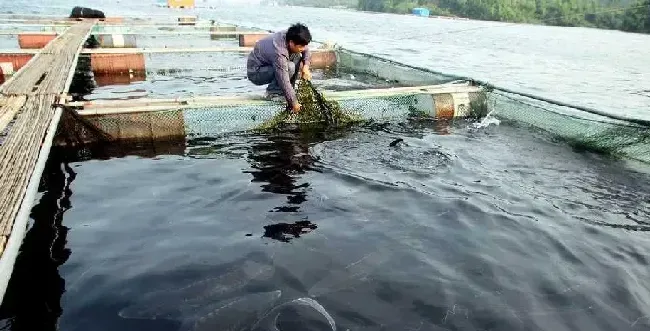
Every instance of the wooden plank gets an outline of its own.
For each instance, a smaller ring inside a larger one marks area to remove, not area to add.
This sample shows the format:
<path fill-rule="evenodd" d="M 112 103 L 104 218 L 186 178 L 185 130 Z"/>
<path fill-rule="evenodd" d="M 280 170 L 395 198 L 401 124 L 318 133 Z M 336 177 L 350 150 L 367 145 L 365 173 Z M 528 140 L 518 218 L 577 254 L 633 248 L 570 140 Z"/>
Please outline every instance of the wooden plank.
<path fill-rule="evenodd" d="M 24 104 L 26 100 L 26 96 L 10 96 L 8 97 L 2 97 L 3 101 L 0 105 L 0 132 L 4 132 L 7 126 L 15 116 Z"/>
<path fill-rule="evenodd" d="M 146 54 L 155 53 L 175 53 L 212 52 L 237 52 L 246 53 L 252 51 L 254 47 L 206 47 L 202 48 L 98 48 L 94 49 L 84 48 L 81 52 L 81 54 L 133 54 L 142 53 Z M 39 49 L 9 49 L 1 50 L 0 48 L 0 54 L 35 54 L 39 53 Z M 331 49 L 322 49 L 316 48 L 311 50 L 312 53 L 331 52 Z"/>
<path fill-rule="evenodd" d="M 82 54 L 133 54 L 142 53 L 146 54 L 157 53 L 195 53 L 238 52 L 248 52 L 252 51 L 253 47 L 205 47 L 201 48 L 197 47 L 198 48 L 108 48 L 86 49 L 82 50 Z"/>
<path fill-rule="evenodd" d="M 114 32 L 109 30 L 105 32 L 94 32 L 93 35 L 106 34 L 137 35 L 140 36 L 183 36 L 187 35 L 196 36 L 232 36 L 235 38 L 240 35 L 249 35 L 258 34 L 261 32 L 251 31 L 179 31 L 132 31 L 122 32 L 118 30 Z M 27 34 L 50 35 L 58 34 L 57 32 L 51 31 L 40 31 L 18 30 L 1 30 L 0 35 L 14 35 Z"/>
<path fill-rule="evenodd" d="M 180 22 L 172 23 L 173 22 L 154 24 L 135 24 L 113 23 L 108 22 L 101 24 L 96 24 L 101 27 L 120 28 L 169 28 L 190 30 L 195 29 L 207 29 L 214 26 L 211 22 L 205 21 L 196 21 L 195 25 L 184 25 Z M 55 27 L 72 26 L 78 22 L 76 21 L 53 21 L 55 22 L 39 23 L 0 23 L 0 27 Z"/>
<path fill-rule="evenodd" d="M 4 297 L 7 285 L 26 230 L 30 212 L 40 183 L 40 177 L 44 167 L 61 110 L 52 107 L 57 97 L 68 89 L 76 64 L 80 50 L 91 31 L 94 21 L 77 24 L 51 42 L 10 80 L 2 86 L 2 91 L 5 96 L 27 97 L 20 107 L 21 114 L 10 127 L 3 143 L 0 147 L 0 208 L 0 249 L 3 253 L 0 257 L 0 296 Z"/>
<path fill-rule="evenodd" d="M 26 14 L 18 13 L 0 13 L 0 17 L 34 17 L 39 18 L 41 17 L 56 18 L 60 20 L 69 19 L 66 17 L 61 15 L 53 14 L 44 14 L 30 13 Z M 152 14 L 147 14 L 147 17 L 153 17 L 157 16 L 164 17 L 168 17 L 171 15 L 167 14 L 156 14 L 150 13 Z M 137 19 L 141 19 L 141 17 L 139 16 L 134 16 L 124 15 L 120 17 Z"/>

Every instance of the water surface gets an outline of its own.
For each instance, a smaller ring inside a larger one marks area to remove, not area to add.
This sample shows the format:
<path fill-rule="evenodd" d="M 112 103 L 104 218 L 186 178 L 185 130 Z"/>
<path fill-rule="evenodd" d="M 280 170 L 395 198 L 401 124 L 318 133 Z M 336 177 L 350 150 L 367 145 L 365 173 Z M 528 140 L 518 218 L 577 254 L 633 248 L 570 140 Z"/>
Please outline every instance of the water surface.
<path fill-rule="evenodd" d="M 100 148 L 87 150 L 82 160 L 56 149 L 53 159 L 71 158 L 66 168 L 59 166 L 47 183 L 48 190 L 36 210 L 41 210 L 54 197 L 65 196 L 60 207 L 43 213 L 42 223 L 58 219 L 66 212 L 54 256 L 66 253 L 67 261 L 58 267 L 27 259 L 16 267 L 50 271 L 51 277 L 38 271 L 40 281 L 66 280 L 56 302 L 64 308 L 58 320 L 60 330 L 213 330 L 239 326 L 246 330 L 330 330 L 334 321 L 337 330 L 638 330 L 650 328 L 647 317 L 649 285 L 646 278 L 650 205 L 647 173 L 620 170 L 625 164 L 595 155 L 578 153 L 546 136 L 515 127 L 499 125 L 478 128 L 463 122 L 450 126 L 428 123 L 378 125 L 318 134 L 288 132 L 266 135 L 237 135 L 189 142 L 188 149 L 175 145 L 116 153 Z M 55 313 L 42 304 L 46 291 L 27 296 L 29 279 L 13 279 L 5 310 L 17 315 L 14 330 L 38 313 L 51 317 Z M 66 175 L 70 186 L 62 188 Z M 390 146 L 397 137 L 404 140 Z"/>
<path fill-rule="evenodd" d="M 31 226 L 1 309 L 4 324 L 11 330 L 284 330 L 650 330 L 650 284 L 647 279 L 650 219 L 650 184 L 648 167 L 575 150 L 545 134 L 505 122 L 486 120 L 483 125 L 462 121 L 454 123 L 430 122 L 378 123 L 337 131 L 230 135 L 133 146 L 94 146 L 77 150 L 53 149 Z M 466 35 L 444 31 L 501 26 L 496 23 L 463 22 L 318 9 L 227 7 L 201 11 L 201 16 L 242 21 L 271 28 L 279 28 L 299 19 L 308 23 L 320 38 L 332 38 L 353 48 L 452 73 L 463 74 L 573 102 L 637 116 L 647 114 L 647 97 L 634 91 L 647 90 L 647 49 L 639 47 L 649 37 L 608 31 L 524 26 L 478 29 Z M 138 82 L 159 93 L 185 92 L 218 93 L 207 84 L 189 79 L 202 65 L 193 60 L 182 62 L 191 71 L 159 75 L 160 82 Z M 142 3 L 105 10 L 108 14 L 170 12 Z M 121 88 L 132 94 L 132 85 L 96 89 L 96 97 L 114 97 Z M 67 14 L 71 5 L 44 8 L 51 13 Z M 43 11 L 30 2 L 22 11 Z"/>

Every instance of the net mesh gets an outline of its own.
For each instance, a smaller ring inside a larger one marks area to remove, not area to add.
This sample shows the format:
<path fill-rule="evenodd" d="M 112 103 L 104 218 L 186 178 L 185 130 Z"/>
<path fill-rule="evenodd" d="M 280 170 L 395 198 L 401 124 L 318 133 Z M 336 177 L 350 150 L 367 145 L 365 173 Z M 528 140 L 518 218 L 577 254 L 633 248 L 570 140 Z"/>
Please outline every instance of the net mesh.
<path fill-rule="evenodd" d="M 521 124 L 545 131 L 566 142 L 577 150 L 594 152 L 617 157 L 624 157 L 650 163 L 650 127 L 644 125 L 594 114 L 568 107 L 558 106 L 544 101 L 506 92 L 500 90 L 496 90 L 489 94 L 494 110 L 494 115 L 506 123 Z"/>
<path fill-rule="evenodd" d="M 287 116 L 286 105 L 281 102 L 263 101 L 259 100 L 237 105 L 231 104 L 210 105 L 202 107 L 196 106 L 174 108 L 169 106 L 166 110 L 85 116 L 83 117 L 100 131 L 106 134 L 105 138 L 100 137 L 87 126 L 72 117 L 64 117 L 65 124 L 60 127 L 63 141 L 69 143 L 80 143 L 101 140 L 134 140 L 147 141 L 169 139 L 180 137 L 196 138 L 217 136 L 238 132 L 279 129 L 288 126 L 309 129 L 315 126 L 321 127 L 327 124 L 322 118 L 309 121 Z M 340 120 L 334 125 L 345 126 L 361 121 L 400 121 L 411 117 L 432 116 L 423 110 L 422 104 L 427 95 L 409 94 L 364 98 L 340 98 L 336 100 L 340 111 L 338 115 Z M 486 113 L 487 107 L 486 102 L 480 106 Z M 433 103 L 431 96 L 428 96 L 429 103 Z M 452 105 L 437 105 L 444 108 Z M 477 100 L 482 96 L 477 93 Z M 282 125 L 277 121 L 281 118 Z"/>
<path fill-rule="evenodd" d="M 457 80 L 463 79 L 461 77 L 440 73 L 422 68 L 417 68 L 386 59 L 367 54 L 359 53 L 347 50 L 342 50 L 337 53 L 338 67 L 343 69 L 348 68 L 354 71 L 369 74 L 407 86 L 433 85 L 446 83 Z"/>
<path fill-rule="evenodd" d="M 336 101 L 342 115 L 349 120 L 341 124 L 357 121 L 402 121 L 412 117 L 463 118 L 483 119 L 487 116 L 499 119 L 502 125 L 525 125 L 548 132 L 579 150 L 601 153 L 617 157 L 625 157 L 650 163 L 650 132 L 647 125 L 623 120 L 553 103 L 484 85 L 483 89 L 452 91 L 423 91 L 405 89 L 403 93 L 392 91 L 386 94 L 378 93 L 374 90 L 358 90 L 324 93 L 326 99 Z M 286 111 L 286 103 L 263 100 L 251 100 L 243 102 L 166 106 L 153 111 L 95 116 L 87 116 L 88 121 L 115 140 L 138 140 L 150 142 L 159 140 L 213 137 L 237 132 L 275 128 L 279 115 Z M 391 82 L 391 87 L 445 84 L 449 86 L 455 85 L 460 77 L 409 66 L 373 56 L 338 49 L 336 71 L 369 75 Z M 96 134 L 81 125 L 72 124 L 75 130 L 79 130 L 78 141 L 90 141 L 97 140 Z M 308 121 L 292 121 L 283 117 L 283 123 L 295 126 L 313 127 Z"/>

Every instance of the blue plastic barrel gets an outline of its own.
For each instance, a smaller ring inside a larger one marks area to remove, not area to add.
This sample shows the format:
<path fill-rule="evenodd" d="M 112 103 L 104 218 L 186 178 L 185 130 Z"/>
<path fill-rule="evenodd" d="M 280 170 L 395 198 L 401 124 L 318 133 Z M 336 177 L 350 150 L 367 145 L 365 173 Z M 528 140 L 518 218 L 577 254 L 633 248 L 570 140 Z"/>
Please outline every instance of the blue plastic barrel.
<path fill-rule="evenodd" d="M 418 16 L 423 16 L 427 17 L 430 15 L 430 11 L 426 8 L 415 8 L 412 10 L 412 14 Z"/>

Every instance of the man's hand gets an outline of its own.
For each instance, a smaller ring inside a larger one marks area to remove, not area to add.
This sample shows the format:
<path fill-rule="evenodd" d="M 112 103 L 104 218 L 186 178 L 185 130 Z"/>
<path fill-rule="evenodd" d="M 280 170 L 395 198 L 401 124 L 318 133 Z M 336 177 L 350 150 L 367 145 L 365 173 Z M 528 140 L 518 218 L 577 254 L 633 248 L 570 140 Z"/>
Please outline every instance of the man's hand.
<path fill-rule="evenodd" d="M 313 78 L 312 77 L 310 69 L 308 65 L 304 65 L 302 68 L 301 77 L 306 80 L 310 80 L 309 81 Z"/>
<path fill-rule="evenodd" d="M 298 113 L 301 109 L 302 105 L 296 102 L 292 107 L 292 111 L 295 113 Z"/>

